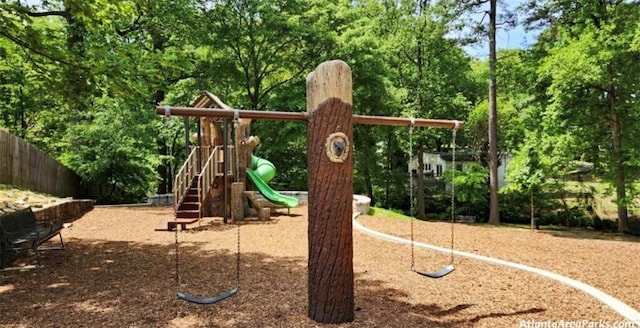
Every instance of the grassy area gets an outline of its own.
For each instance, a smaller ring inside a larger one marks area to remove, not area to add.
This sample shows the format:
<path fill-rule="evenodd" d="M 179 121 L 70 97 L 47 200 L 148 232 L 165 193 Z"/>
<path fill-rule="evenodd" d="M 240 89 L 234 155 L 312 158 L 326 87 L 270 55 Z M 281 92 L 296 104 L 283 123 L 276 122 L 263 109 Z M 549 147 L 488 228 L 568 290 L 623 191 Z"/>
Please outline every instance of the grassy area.
<path fill-rule="evenodd" d="M 611 184 L 598 180 L 594 180 L 585 182 L 567 181 L 565 185 L 567 191 L 573 196 L 581 194 L 591 194 L 593 197 L 592 202 L 597 214 L 602 218 L 608 218 L 613 219 L 617 217 L 617 205 L 615 202 L 615 196 Z M 640 208 L 631 203 L 628 207 L 629 215 L 634 216 L 640 216 Z M 575 197 L 569 197 L 567 200 L 569 204 L 576 204 L 579 200 Z"/>
<path fill-rule="evenodd" d="M 405 215 L 401 212 L 398 210 L 391 210 L 380 208 L 375 207 L 371 207 L 368 213 L 366 214 L 374 216 L 380 216 L 393 219 L 409 220 L 411 217 Z"/>
<path fill-rule="evenodd" d="M 640 237 L 612 232 L 604 232 L 586 228 L 572 228 L 556 225 L 547 225 L 545 226 L 541 226 L 537 232 L 550 234 L 557 237 L 561 237 L 587 239 L 593 239 L 614 240 L 623 241 L 640 242 Z M 397 210 L 391 210 L 375 207 L 371 207 L 368 214 L 369 215 L 398 220 L 410 220 L 412 218 L 401 213 Z M 464 223 L 464 224 L 477 226 L 485 228 L 498 229 L 519 229 L 530 230 L 531 226 L 527 224 L 504 223 L 504 222 L 498 225 L 494 225 L 486 223 Z"/>

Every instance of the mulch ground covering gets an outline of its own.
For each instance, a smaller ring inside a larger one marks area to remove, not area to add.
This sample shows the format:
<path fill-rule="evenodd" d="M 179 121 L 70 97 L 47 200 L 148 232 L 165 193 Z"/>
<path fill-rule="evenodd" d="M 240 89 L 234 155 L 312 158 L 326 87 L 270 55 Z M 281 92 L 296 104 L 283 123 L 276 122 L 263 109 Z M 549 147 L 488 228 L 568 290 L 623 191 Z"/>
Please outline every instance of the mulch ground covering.
<path fill-rule="evenodd" d="M 305 207 L 293 209 L 291 216 L 281 209 L 269 222 L 251 221 L 240 225 L 240 290 L 237 295 L 214 305 L 195 305 L 176 299 L 176 279 L 175 233 L 153 231 L 166 225 L 166 220 L 172 216 L 172 209 L 163 207 L 97 207 L 74 222 L 62 232 L 68 247 L 65 251 L 43 252 L 45 269 L 0 273 L 0 327 L 326 327 L 307 319 L 307 220 Z M 528 323 L 548 321 L 603 322 L 612 324 L 624 320 L 621 316 L 588 295 L 556 282 L 535 275 L 459 257 L 455 259 L 456 271 L 443 279 L 427 279 L 410 271 L 411 251 L 408 246 L 382 241 L 354 230 L 354 256 L 356 316 L 354 322 L 338 325 L 342 327 L 522 327 Z M 640 242 L 636 239 L 615 240 L 594 238 L 594 234 L 575 235 L 532 232 L 522 229 L 455 224 L 456 249 L 523 263 L 556 272 L 595 286 L 636 308 L 640 309 Z M 237 230 L 236 225 L 223 225 L 220 218 L 207 218 L 178 234 L 180 290 L 199 296 L 213 296 L 235 286 Z M 448 223 L 415 222 L 416 241 L 447 247 L 450 240 Z M 364 215 L 358 220 L 367 227 L 405 238 L 409 237 L 409 221 Z M 416 249 L 416 266 L 421 270 L 432 271 L 448 263 L 448 254 Z"/>

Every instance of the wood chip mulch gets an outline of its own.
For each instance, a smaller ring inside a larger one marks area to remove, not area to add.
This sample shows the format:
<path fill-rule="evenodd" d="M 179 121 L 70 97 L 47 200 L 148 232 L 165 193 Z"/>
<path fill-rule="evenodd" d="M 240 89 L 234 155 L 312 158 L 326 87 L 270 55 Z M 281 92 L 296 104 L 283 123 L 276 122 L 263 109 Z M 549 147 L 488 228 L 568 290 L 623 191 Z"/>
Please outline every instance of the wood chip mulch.
<path fill-rule="evenodd" d="M 153 231 L 166 226 L 166 220 L 172 217 L 172 209 L 167 207 L 97 207 L 62 230 L 67 250 L 43 252 L 44 269 L 0 272 L 0 327 L 325 327 L 307 318 L 307 232 L 306 207 L 294 208 L 291 215 L 280 209 L 269 222 L 249 221 L 240 225 L 240 290 L 237 295 L 214 305 L 195 305 L 176 299 L 176 280 L 175 233 Z M 411 247 L 385 241 L 354 231 L 354 256 L 356 321 L 336 326 L 344 327 L 523 327 L 523 323 L 550 321 L 600 322 L 613 324 L 624 320 L 619 314 L 582 292 L 539 276 L 462 257 L 455 257 L 456 272 L 441 279 L 428 279 L 411 272 Z M 592 285 L 617 298 L 636 309 L 640 309 L 640 241 L 636 239 L 613 240 L 593 234 L 534 232 L 524 229 L 454 224 L 455 249 L 526 264 L 552 271 Z M 235 225 L 223 225 L 220 218 L 206 218 L 178 234 L 180 290 L 198 296 L 213 296 L 235 285 L 236 269 L 237 229 Z M 437 222 L 415 222 L 415 241 L 449 247 L 451 225 Z M 382 232 L 406 238 L 410 236 L 410 221 L 363 215 L 358 220 L 366 226 Z M 415 249 L 416 268 L 426 271 L 433 271 L 449 263 L 449 254 Z"/>

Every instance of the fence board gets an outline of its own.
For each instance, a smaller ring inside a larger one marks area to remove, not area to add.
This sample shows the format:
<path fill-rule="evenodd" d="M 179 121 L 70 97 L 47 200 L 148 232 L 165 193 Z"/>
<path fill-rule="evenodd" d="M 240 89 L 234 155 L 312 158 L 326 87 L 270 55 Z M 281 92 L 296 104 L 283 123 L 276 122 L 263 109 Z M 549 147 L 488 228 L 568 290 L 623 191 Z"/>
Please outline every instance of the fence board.
<path fill-rule="evenodd" d="M 14 136 L 5 131 L 0 131 L 0 183 L 12 185 L 34 191 L 46 193 L 61 197 L 78 196 L 80 189 L 79 185 L 80 177 L 71 170 L 58 162 L 53 158 L 36 147 L 26 142 L 20 138 Z"/>

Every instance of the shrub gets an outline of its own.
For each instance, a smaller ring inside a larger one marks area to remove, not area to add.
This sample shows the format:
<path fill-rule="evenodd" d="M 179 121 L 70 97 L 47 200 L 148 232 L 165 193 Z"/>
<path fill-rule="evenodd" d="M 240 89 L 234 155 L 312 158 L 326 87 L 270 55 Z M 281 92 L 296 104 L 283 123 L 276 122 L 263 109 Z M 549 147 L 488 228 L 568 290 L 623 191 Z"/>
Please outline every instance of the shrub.
<path fill-rule="evenodd" d="M 538 223 L 538 225 L 542 226 L 551 225 L 563 225 L 562 223 L 562 219 L 555 213 L 551 211 L 547 212 L 545 212 L 541 214 L 537 217 Z"/>
<path fill-rule="evenodd" d="M 614 220 L 610 220 L 606 219 L 601 221 L 602 223 L 602 229 L 600 230 L 607 232 L 617 232 L 618 230 L 618 222 Z"/>
<path fill-rule="evenodd" d="M 529 197 L 526 193 L 516 190 L 505 190 L 500 193 L 499 201 L 500 215 L 502 221 L 508 223 L 524 223 L 529 222 Z"/>

